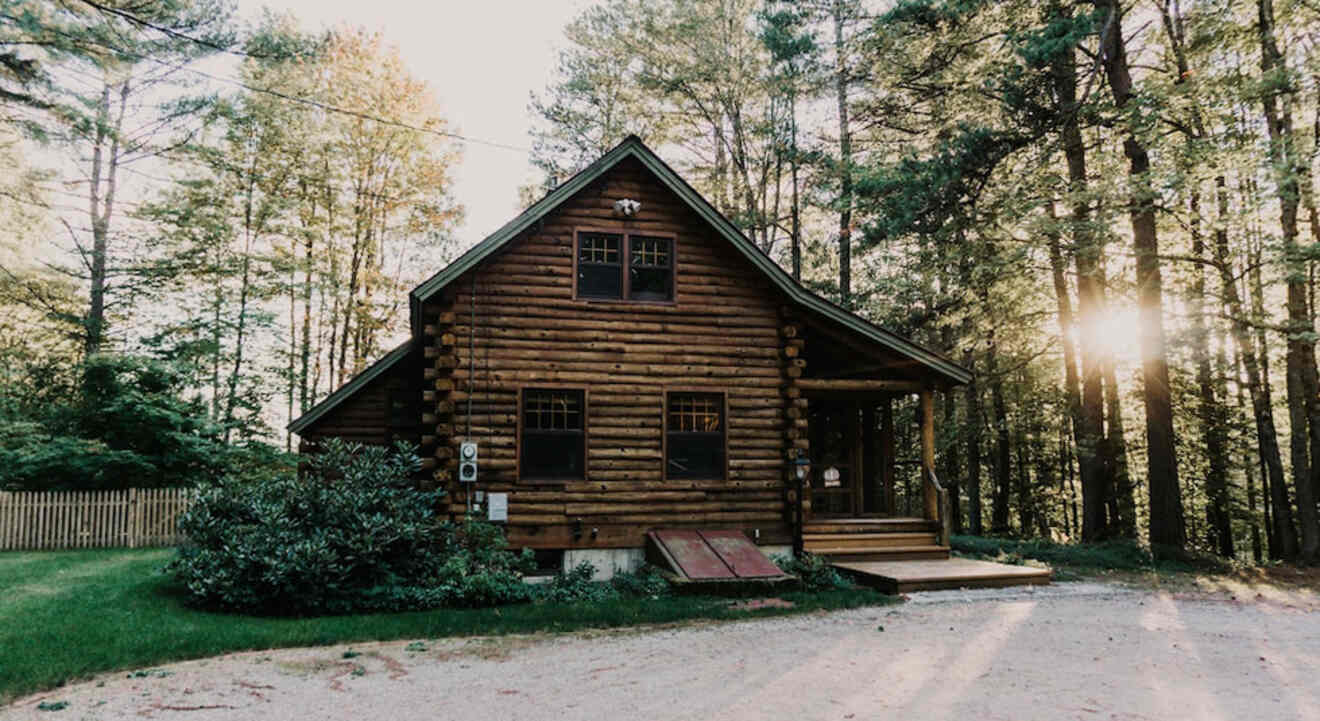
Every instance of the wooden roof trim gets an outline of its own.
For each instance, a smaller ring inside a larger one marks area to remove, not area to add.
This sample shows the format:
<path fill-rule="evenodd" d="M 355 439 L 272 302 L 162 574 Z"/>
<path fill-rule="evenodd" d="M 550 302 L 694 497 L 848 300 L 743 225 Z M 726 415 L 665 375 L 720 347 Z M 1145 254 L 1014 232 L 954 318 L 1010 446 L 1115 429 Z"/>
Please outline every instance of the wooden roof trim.
<path fill-rule="evenodd" d="M 635 157 L 668 188 L 737 249 L 793 301 L 807 310 L 834 321 L 870 340 L 918 362 L 954 384 L 964 384 L 971 381 L 972 373 L 961 365 L 907 339 L 892 333 L 817 295 L 801 285 L 771 259 L 640 140 L 636 135 L 629 137 L 586 168 L 565 182 L 412 291 L 410 298 L 414 335 L 419 335 L 421 319 L 420 306 L 451 282 L 480 263 L 533 224 L 626 158 Z"/>
<path fill-rule="evenodd" d="M 408 356 L 412 346 L 411 340 L 404 342 L 382 358 L 358 374 L 304 414 L 287 425 L 287 430 L 299 434 L 309 426 L 337 407 L 361 389 L 393 367 Z"/>

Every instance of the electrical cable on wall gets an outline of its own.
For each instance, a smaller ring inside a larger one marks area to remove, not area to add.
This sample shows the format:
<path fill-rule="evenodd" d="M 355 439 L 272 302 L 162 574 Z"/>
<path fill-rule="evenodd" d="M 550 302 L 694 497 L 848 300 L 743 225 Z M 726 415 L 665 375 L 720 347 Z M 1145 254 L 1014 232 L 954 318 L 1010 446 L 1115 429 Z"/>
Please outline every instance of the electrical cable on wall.
<path fill-rule="evenodd" d="M 476 274 L 474 273 L 471 280 L 471 295 L 469 337 L 469 365 L 467 411 L 465 438 L 466 442 L 472 442 L 472 418 L 475 372 L 475 336 L 476 314 Z M 465 492 L 467 511 L 470 516 L 473 509 L 473 493 L 471 488 Z"/>

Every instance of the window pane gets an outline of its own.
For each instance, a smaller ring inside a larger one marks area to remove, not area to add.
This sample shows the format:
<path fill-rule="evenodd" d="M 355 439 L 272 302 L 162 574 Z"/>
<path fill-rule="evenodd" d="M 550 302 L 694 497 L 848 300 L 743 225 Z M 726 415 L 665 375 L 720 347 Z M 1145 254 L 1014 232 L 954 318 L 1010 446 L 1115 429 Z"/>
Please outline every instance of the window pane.
<path fill-rule="evenodd" d="M 673 299 L 672 280 L 672 239 L 643 236 L 630 236 L 629 243 L 630 284 L 629 288 L 630 298 L 640 300 L 669 300 Z"/>
<path fill-rule="evenodd" d="M 524 428 L 534 430 L 582 430 L 582 403 L 583 395 L 580 391 L 535 390 L 524 390 Z"/>
<path fill-rule="evenodd" d="M 630 298 L 638 300 L 672 300 L 672 272 L 667 268 L 660 268 L 638 267 L 634 266 L 630 270 Z"/>
<path fill-rule="evenodd" d="M 613 298 L 617 299 L 622 297 L 621 266 L 617 265 L 611 265 L 579 264 L 578 269 L 577 291 L 579 297 L 596 298 Z"/>
<path fill-rule="evenodd" d="M 724 399 L 720 393 L 673 393 L 668 396 L 666 427 L 666 477 L 678 479 L 724 479 L 726 474 L 725 452 Z"/>
<path fill-rule="evenodd" d="M 668 430 L 678 432 L 691 432 L 722 433 L 722 419 L 723 399 L 721 394 L 701 394 L 675 393 L 669 395 L 669 409 Z"/>
<path fill-rule="evenodd" d="M 584 438 L 585 402 L 584 391 L 578 390 L 524 389 L 522 402 L 521 477 L 529 479 L 584 479 Z"/>
<path fill-rule="evenodd" d="M 660 267 L 667 268 L 671 266 L 671 259 L 672 241 L 668 238 L 660 238 L 641 236 L 631 236 L 630 241 L 630 264 L 635 267 Z"/>
<path fill-rule="evenodd" d="M 722 479 L 725 475 L 724 448 L 724 438 L 722 433 L 710 434 L 689 434 L 671 433 L 667 440 L 667 474 L 670 479 Z"/>
<path fill-rule="evenodd" d="M 532 479 L 583 479 L 583 437 L 581 433 L 543 433 L 532 431 L 526 431 L 524 436 L 521 461 L 523 478 Z"/>
<path fill-rule="evenodd" d="M 621 263 L 620 251 L 621 236 L 615 234 L 593 233 L 580 233 L 579 238 L 579 251 L 578 259 L 580 263 L 596 263 L 617 264 Z"/>

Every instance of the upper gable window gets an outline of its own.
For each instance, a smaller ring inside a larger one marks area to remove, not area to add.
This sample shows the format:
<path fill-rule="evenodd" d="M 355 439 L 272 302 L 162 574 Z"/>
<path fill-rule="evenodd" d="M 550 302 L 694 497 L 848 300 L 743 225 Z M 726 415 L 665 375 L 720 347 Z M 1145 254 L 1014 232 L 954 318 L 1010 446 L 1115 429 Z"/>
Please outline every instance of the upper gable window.
<path fill-rule="evenodd" d="M 674 241 L 672 237 L 641 234 L 582 231 L 577 233 L 576 278 L 577 297 L 587 299 L 605 299 L 666 302 L 674 299 Z"/>
<path fill-rule="evenodd" d="M 623 290 L 622 275 L 622 234 L 583 232 L 578 237 L 577 291 L 580 298 L 621 298 Z"/>

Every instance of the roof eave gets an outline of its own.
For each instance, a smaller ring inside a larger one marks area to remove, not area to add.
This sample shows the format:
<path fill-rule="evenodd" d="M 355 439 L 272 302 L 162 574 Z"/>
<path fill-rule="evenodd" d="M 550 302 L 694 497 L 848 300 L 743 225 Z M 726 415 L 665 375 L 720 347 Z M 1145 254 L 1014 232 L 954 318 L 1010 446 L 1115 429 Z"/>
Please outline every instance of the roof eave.
<path fill-rule="evenodd" d="M 286 425 L 286 430 L 298 434 L 344 402 L 362 388 L 380 376 L 409 355 L 412 343 L 409 339 L 355 376 L 315 406 L 299 417 Z"/>

